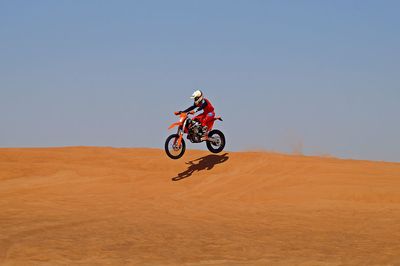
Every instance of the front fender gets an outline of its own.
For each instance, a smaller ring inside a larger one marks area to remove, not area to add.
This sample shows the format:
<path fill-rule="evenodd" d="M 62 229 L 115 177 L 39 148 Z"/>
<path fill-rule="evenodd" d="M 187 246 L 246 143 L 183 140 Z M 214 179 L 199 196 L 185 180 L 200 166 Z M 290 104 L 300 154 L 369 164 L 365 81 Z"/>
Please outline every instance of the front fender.
<path fill-rule="evenodd" d="M 167 128 L 170 129 L 171 129 L 177 126 L 180 126 L 181 123 L 179 122 L 177 122 L 172 124 Z"/>

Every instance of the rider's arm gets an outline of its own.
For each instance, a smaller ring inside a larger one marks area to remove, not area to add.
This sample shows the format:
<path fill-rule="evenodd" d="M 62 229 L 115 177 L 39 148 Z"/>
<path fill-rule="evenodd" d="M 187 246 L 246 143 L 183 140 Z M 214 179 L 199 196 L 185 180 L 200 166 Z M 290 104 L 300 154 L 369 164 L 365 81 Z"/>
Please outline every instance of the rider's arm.
<path fill-rule="evenodd" d="M 181 112 L 187 113 L 195 109 L 196 107 L 196 105 L 194 105 L 190 107 L 183 111 Z"/>
<path fill-rule="evenodd" d="M 200 111 L 204 109 L 207 105 L 207 101 L 203 100 L 201 106 L 199 107 L 197 111 Z"/>

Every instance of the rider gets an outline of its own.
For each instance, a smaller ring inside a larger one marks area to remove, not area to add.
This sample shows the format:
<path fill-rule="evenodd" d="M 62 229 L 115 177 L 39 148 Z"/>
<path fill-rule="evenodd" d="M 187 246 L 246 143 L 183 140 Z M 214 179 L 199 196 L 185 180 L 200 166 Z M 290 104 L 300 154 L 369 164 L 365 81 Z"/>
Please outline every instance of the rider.
<path fill-rule="evenodd" d="M 185 112 L 183 113 L 187 113 L 197 108 L 196 112 L 203 110 L 203 114 L 197 115 L 194 119 L 199 121 L 201 124 L 203 128 L 203 133 L 205 133 L 203 137 L 202 136 L 202 140 L 206 140 L 209 129 L 211 128 L 214 120 L 215 115 L 214 108 L 210 101 L 208 99 L 204 98 L 203 94 L 201 90 L 196 90 L 190 98 L 194 100 L 194 104 L 190 107 L 183 111 L 179 111 L 175 113 L 178 114 Z"/>

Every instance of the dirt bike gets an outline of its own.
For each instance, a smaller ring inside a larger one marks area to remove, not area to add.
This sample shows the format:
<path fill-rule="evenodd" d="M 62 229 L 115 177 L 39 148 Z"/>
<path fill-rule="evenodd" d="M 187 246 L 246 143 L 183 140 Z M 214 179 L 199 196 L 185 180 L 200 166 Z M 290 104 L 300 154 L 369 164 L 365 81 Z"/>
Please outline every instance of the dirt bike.
<path fill-rule="evenodd" d="M 205 141 L 207 147 L 210 152 L 215 153 L 219 153 L 224 150 L 225 144 L 225 136 L 220 130 L 216 130 L 211 127 L 209 132 L 206 137 L 206 133 L 200 122 L 195 118 L 190 118 L 189 115 L 194 115 L 194 111 L 187 113 L 180 113 L 176 112 L 175 115 L 179 115 L 180 117 L 179 121 L 170 125 L 168 129 L 171 129 L 177 126 L 178 128 L 177 133 L 171 135 L 166 139 L 165 146 L 165 151 L 168 156 L 173 159 L 179 159 L 184 155 L 186 148 L 185 140 L 183 139 L 183 135 L 187 133 L 187 139 L 194 143 L 200 143 Z M 214 117 L 211 126 L 216 120 L 223 121 L 221 117 Z"/>

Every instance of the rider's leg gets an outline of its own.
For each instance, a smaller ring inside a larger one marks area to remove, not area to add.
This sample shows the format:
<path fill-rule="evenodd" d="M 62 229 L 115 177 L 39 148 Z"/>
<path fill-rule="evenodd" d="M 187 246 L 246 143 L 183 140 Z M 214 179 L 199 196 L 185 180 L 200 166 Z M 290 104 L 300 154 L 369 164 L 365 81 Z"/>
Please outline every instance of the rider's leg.
<path fill-rule="evenodd" d="M 203 135 L 202 140 L 207 140 L 208 134 L 208 133 L 212 128 L 214 120 L 215 114 L 215 113 L 211 112 L 213 113 L 208 113 L 202 121 L 203 131 L 204 137 Z"/>
<path fill-rule="evenodd" d="M 203 113 L 201 114 L 200 114 L 193 118 L 193 120 L 198 121 L 201 125 L 203 120 L 204 120 L 205 114 Z"/>
<path fill-rule="evenodd" d="M 213 112 L 209 113 L 208 113 L 202 121 L 202 125 L 203 127 L 207 127 L 208 130 L 212 130 L 210 129 L 212 128 L 215 116 L 215 113 Z"/>

